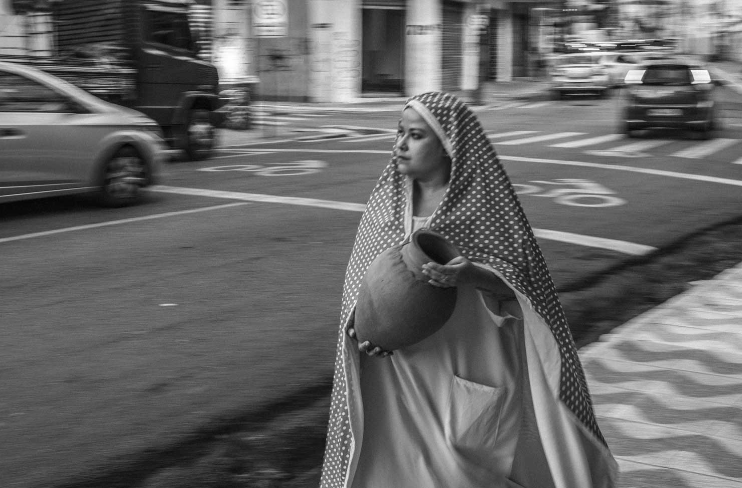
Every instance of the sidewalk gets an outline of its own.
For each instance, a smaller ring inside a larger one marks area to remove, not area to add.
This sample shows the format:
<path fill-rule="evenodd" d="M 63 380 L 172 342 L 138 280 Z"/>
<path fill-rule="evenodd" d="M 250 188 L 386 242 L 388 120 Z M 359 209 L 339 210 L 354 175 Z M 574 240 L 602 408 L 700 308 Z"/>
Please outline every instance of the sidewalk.
<path fill-rule="evenodd" d="M 580 351 L 599 422 L 621 470 L 619 488 L 728 488 L 742 488 L 742 263 L 709 281 L 697 283 L 693 289 L 634 319 Z"/>

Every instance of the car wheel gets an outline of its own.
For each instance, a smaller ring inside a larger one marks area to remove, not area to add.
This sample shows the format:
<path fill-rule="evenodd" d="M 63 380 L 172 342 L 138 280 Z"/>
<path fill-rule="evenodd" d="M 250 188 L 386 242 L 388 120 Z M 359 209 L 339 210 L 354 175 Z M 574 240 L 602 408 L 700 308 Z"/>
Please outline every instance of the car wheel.
<path fill-rule="evenodd" d="M 190 111 L 187 123 L 185 129 L 185 150 L 190 160 L 201 160 L 206 159 L 211 155 L 216 144 L 216 129 L 211 120 L 210 111 L 205 109 L 194 109 Z"/>
<path fill-rule="evenodd" d="M 147 182 L 147 167 L 146 163 L 137 150 L 131 146 L 127 146 L 120 149 L 110 158 L 106 162 L 102 170 L 102 182 L 100 192 L 100 202 L 107 206 L 116 207 L 128 205 L 138 202 L 142 196 L 142 188 Z"/>

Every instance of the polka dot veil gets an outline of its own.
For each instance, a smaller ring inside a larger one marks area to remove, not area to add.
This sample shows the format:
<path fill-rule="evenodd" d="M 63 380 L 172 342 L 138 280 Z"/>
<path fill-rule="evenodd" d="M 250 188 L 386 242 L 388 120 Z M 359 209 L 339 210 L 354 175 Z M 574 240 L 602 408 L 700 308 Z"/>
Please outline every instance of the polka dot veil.
<path fill-rule="evenodd" d="M 425 118 L 441 139 L 452 161 L 452 172 L 448 190 L 430 222 L 430 228 L 448 238 L 471 261 L 486 264 L 497 270 L 512 286 L 529 299 L 532 306 L 548 325 L 558 345 L 561 357 L 560 386 L 560 399 L 588 430 L 605 446 L 605 442 L 595 420 L 590 397 L 584 375 L 568 325 L 544 259 L 511 183 L 478 119 L 464 103 L 451 95 L 435 92 L 418 95 L 409 99 L 406 106 L 414 108 Z M 404 219 L 407 195 L 405 177 L 398 172 L 393 158 L 386 167 L 372 192 L 360 224 L 346 273 L 328 433 L 321 487 L 334 488 L 343 486 L 350 460 L 350 414 L 346 364 L 349 352 L 345 348 L 344 328 L 354 309 L 361 281 L 373 259 L 383 251 L 404 241 L 405 237 Z"/>

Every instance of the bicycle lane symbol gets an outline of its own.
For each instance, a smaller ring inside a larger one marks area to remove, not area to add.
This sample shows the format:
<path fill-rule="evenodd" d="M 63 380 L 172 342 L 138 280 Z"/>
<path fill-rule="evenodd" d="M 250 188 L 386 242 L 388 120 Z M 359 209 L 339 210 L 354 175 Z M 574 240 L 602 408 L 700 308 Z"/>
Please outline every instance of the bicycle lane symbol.
<path fill-rule="evenodd" d="M 258 164 L 244 164 L 219 166 L 204 168 L 200 168 L 199 171 L 212 172 L 227 172 L 231 171 L 246 172 L 251 172 L 261 176 L 299 176 L 317 173 L 328 166 L 328 162 L 317 160 L 302 160 L 290 162 Z"/>
<path fill-rule="evenodd" d="M 513 184 L 517 195 L 530 195 L 538 197 L 553 198 L 556 203 L 571 206 L 600 208 L 605 207 L 613 207 L 623 205 L 627 203 L 624 199 L 614 196 L 615 192 L 595 182 L 584 179 L 559 179 L 552 181 L 537 180 L 528 182 L 531 184 Z M 573 186 L 564 188 L 545 188 L 545 186 Z"/>

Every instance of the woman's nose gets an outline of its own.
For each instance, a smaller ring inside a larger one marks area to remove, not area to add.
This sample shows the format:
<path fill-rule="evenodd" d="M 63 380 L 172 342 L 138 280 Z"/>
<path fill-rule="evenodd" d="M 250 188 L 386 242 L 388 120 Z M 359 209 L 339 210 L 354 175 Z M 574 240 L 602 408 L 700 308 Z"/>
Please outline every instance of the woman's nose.
<path fill-rule="evenodd" d="M 407 150 L 407 136 L 402 135 L 404 136 L 399 136 L 396 146 L 400 149 L 403 150 Z"/>

